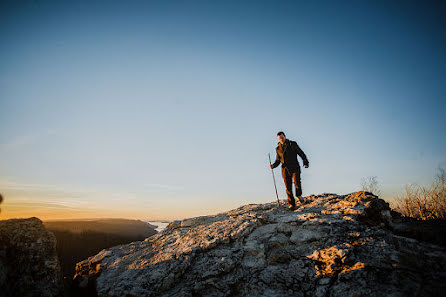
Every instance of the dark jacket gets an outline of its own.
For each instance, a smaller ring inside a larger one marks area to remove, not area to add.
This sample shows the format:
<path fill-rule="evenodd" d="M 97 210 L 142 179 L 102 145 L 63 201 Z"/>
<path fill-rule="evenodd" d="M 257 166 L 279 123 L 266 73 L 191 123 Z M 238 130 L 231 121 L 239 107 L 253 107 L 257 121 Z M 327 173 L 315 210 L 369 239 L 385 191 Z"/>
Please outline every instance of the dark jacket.
<path fill-rule="evenodd" d="M 286 139 L 283 145 L 279 142 L 276 148 L 276 159 L 273 164 L 273 168 L 277 167 L 282 162 L 282 174 L 286 169 L 290 172 L 295 172 L 300 171 L 300 167 L 297 156 L 298 154 L 303 160 L 303 165 L 309 165 L 308 159 L 305 154 L 300 148 L 295 141 L 290 140 Z"/>

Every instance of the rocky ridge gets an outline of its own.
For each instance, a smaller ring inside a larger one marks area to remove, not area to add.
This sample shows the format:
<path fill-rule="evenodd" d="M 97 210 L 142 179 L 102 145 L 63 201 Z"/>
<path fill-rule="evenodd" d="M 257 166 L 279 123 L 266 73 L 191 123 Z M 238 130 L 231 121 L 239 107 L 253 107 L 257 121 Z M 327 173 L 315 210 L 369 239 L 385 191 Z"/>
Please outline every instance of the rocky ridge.
<path fill-rule="evenodd" d="M 196 217 L 170 223 L 163 231 L 145 240 L 106 249 L 77 264 L 74 280 L 78 288 L 89 288 L 99 296 L 289 296 L 441 296 L 446 290 L 446 249 L 442 246 L 399 235 L 404 228 L 403 221 L 392 213 L 387 203 L 370 193 L 361 191 L 345 195 L 327 194 L 305 196 L 307 202 L 293 211 L 287 210 L 283 200 L 279 208 L 276 202 L 261 204 L 250 204 L 225 212 L 214 215 Z"/>
<path fill-rule="evenodd" d="M 12 219 L 0 221 L 0 297 L 6 296 L 11 297 L 17 296 L 18 297 L 39 296 L 46 297 L 63 295 L 63 282 L 59 263 L 56 251 L 56 239 L 53 233 L 45 229 L 41 220 L 35 217 L 20 219 Z"/>

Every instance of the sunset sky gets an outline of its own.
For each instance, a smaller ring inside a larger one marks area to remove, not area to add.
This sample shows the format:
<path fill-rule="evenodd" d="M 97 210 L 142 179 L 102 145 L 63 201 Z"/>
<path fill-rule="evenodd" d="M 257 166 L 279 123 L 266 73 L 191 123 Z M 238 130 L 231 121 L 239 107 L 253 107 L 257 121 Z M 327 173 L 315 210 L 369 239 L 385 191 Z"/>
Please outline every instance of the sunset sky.
<path fill-rule="evenodd" d="M 36 216 L 42 219 L 112 217 L 147 219 L 177 219 L 226 211 L 245 204 L 270 202 L 276 199 L 267 155 L 275 159 L 276 133 L 281 130 L 298 143 L 309 158 L 310 167 L 302 170 L 303 195 L 330 193 L 345 194 L 359 190 L 362 177 L 377 175 L 383 198 L 390 200 L 403 193 L 405 184 L 415 183 L 427 185 L 433 181 L 439 167 L 446 168 L 446 70 L 446 8 L 437 1 L 240 1 L 8 1 L 0 1 L 0 193 L 4 196 L 0 219 Z M 280 198 L 286 198 L 280 167 L 274 170 Z"/>

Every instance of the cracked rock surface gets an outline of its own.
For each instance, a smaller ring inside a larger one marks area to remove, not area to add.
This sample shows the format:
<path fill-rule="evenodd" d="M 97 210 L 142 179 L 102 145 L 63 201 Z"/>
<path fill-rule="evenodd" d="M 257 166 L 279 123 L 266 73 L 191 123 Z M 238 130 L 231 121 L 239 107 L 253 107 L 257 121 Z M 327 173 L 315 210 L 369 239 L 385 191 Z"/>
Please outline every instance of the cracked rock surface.
<path fill-rule="evenodd" d="M 327 194 L 305 196 L 306 201 L 294 211 L 287 210 L 285 200 L 279 208 L 276 202 L 261 204 L 250 204 L 216 215 L 195 217 L 172 222 L 161 232 L 145 240 L 106 249 L 77 264 L 74 280 L 77 287 L 93 289 L 98 296 L 162 296 L 166 297 L 181 296 L 442 296 L 446 289 L 446 251 L 444 246 L 423 242 L 394 233 L 395 220 L 386 202 L 370 193 L 361 191 L 345 195 Z"/>
<path fill-rule="evenodd" d="M 63 291 L 62 276 L 56 250 L 56 239 L 53 233 L 45 229 L 41 220 L 35 217 L 31 218 L 0 220 L 0 297 L 51 297 L 63 295 Z"/>

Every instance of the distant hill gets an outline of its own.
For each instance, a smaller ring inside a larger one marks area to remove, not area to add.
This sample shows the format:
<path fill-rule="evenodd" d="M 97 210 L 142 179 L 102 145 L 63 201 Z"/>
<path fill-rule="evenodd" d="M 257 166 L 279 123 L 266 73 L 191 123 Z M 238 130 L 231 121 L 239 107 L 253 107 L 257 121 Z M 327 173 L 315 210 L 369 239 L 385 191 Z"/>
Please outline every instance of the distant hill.
<path fill-rule="evenodd" d="M 57 240 L 57 253 L 63 274 L 66 279 L 71 279 L 75 271 L 75 267 L 76 263 L 97 253 L 103 249 L 136 241 L 141 241 L 157 233 L 154 225 L 138 220 L 114 218 L 96 219 L 60 220 L 44 221 L 43 223 L 46 229 L 54 233 Z"/>
<path fill-rule="evenodd" d="M 152 236 L 158 232 L 154 229 L 157 227 L 143 221 L 138 220 L 115 218 L 99 218 L 97 219 L 88 219 L 66 220 L 49 220 L 43 222 L 46 228 L 50 230 L 66 230 L 77 233 L 87 230 L 106 233 L 128 237 L 142 236 L 147 237 Z"/>

